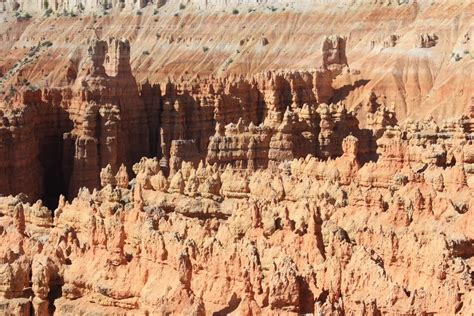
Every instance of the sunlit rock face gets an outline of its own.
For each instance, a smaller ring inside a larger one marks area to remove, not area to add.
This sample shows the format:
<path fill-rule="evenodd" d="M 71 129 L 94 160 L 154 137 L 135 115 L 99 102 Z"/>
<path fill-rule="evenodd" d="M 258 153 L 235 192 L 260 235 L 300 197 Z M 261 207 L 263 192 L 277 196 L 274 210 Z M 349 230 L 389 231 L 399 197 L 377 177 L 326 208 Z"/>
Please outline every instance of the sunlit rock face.
<path fill-rule="evenodd" d="M 247 78 L 240 76 L 194 78 L 175 82 L 170 80 L 161 87 L 150 83 L 137 84 L 130 65 L 130 44 L 128 40 L 112 38 L 105 40 L 94 38 L 88 41 L 87 53 L 73 74 L 67 73 L 68 86 L 38 90 L 27 87 L 7 101 L 1 126 L 4 155 L 2 165 L 6 175 L 0 185 L 4 193 L 26 193 L 32 201 L 42 197 L 50 206 L 61 193 L 71 200 L 81 187 L 100 188 L 99 170 L 109 164 L 113 172 L 117 172 L 121 163 L 129 168 L 143 156 L 157 156 L 166 174 L 174 174 L 180 167 L 182 161 L 192 161 L 195 166 L 200 160 L 224 165 L 230 163 L 246 168 L 250 158 L 250 168 L 265 167 L 269 164 L 320 152 L 318 141 L 319 121 L 317 110 L 320 100 L 328 100 L 335 94 L 331 84 L 336 76 L 327 67 L 345 68 L 345 40 L 337 35 L 323 41 L 322 50 L 329 55 L 320 69 L 314 72 L 270 71 Z M 323 130 L 320 136 L 329 148 L 324 147 L 324 155 L 334 157 L 339 153 L 342 138 L 352 131 L 356 132 L 357 126 L 346 121 L 351 120 L 356 123 L 355 117 L 340 104 L 325 111 L 331 124 L 344 126 L 339 133 Z M 244 137 L 244 129 L 253 134 L 256 127 L 261 137 L 251 136 L 244 141 L 238 140 L 232 145 L 226 145 L 234 137 Z M 22 173 L 33 175 L 23 184 L 19 185 L 12 179 L 22 177 Z M 329 79 L 318 83 L 321 73 Z M 49 180 L 49 174 L 54 174 L 55 180 Z"/>
<path fill-rule="evenodd" d="M 347 136 L 342 143 L 343 155 L 334 160 L 322 160 L 310 155 L 305 158 L 285 160 L 270 168 L 243 168 L 239 165 L 219 168 L 217 164 L 183 162 L 180 168 L 167 178 L 156 158 L 144 158 L 132 167 L 136 177 L 128 181 L 126 166 L 122 166 L 116 175 L 109 164 L 100 172 L 101 190 L 84 189 L 69 203 L 61 197 L 54 214 L 39 202 L 31 206 L 22 195 L 0 198 L 4 255 L 2 274 L 4 305 L 25 314 L 32 309 L 39 314 L 53 309 L 60 314 L 72 309 L 84 312 L 93 309 L 102 314 L 122 312 L 189 313 L 205 314 L 227 310 L 257 313 L 384 313 L 465 312 L 472 308 L 468 293 L 472 291 L 470 261 L 474 252 L 472 242 L 474 234 L 470 224 L 474 199 L 470 185 L 473 176 L 465 170 L 466 163 L 461 159 L 449 166 L 433 161 L 409 161 L 397 151 L 390 150 L 397 143 L 409 148 L 407 137 L 394 138 L 393 131 L 387 130 L 378 143 L 385 143 L 377 163 L 360 164 L 359 141 L 354 135 Z M 34 296 L 32 301 L 23 297 L 31 281 Z M 62 296 L 51 299 L 49 294 L 59 289 Z M 427 275 L 421 280 L 417 276 L 421 273 Z M 426 164 L 420 172 L 419 164 Z"/>
<path fill-rule="evenodd" d="M 0 154 L 0 315 L 54 315 L 73 314 L 118 315 L 138 314 L 151 315 L 382 315 L 469 314 L 474 310 L 473 281 L 474 231 L 472 227 L 474 203 L 474 97 L 472 93 L 472 35 L 471 1 L 338 1 L 334 0 L 276 1 L 61 1 L 6 1 L 0 2 Z"/>
<path fill-rule="evenodd" d="M 5 180 L 0 182 L 4 188 L 1 192 L 25 192 L 32 200 L 42 197 L 48 199 L 61 193 L 73 198 L 82 186 L 93 188 L 99 187 L 98 171 L 109 163 L 115 171 L 122 162 L 130 166 L 144 155 L 151 155 L 151 139 L 156 141 L 157 128 L 149 127 L 159 119 L 156 114 L 159 108 L 160 93 L 150 98 L 142 96 L 130 69 L 130 46 L 128 41 L 115 39 L 104 41 L 93 39 L 89 43 L 88 55 L 84 59 L 74 81 L 67 88 L 55 88 L 32 91 L 28 90 L 22 91 L 10 101 L 10 105 L 2 113 L 2 139 L 4 151 Z M 25 176 L 26 180 L 20 189 L 12 178 L 21 177 L 23 172 L 31 176 Z M 148 119 L 148 113 L 155 116 Z M 152 87 L 145 87 L 152 90 L 157 91 Z M 156 133 L 150 138 L 150 132 Z M 49 179 L 52 175 L 57 179 Z"/>

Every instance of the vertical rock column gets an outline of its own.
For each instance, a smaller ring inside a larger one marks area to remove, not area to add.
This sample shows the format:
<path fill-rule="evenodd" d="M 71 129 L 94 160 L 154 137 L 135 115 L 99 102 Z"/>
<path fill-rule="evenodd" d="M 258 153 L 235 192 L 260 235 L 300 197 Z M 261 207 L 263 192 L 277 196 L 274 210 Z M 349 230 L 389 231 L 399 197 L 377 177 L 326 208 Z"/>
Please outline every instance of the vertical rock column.
<path fill-rule="evenodd" d="M 68 193 L 69 198 L 76 196 L 80 188 L 84 186 L 91 188 L 95 188 L 99 187 L 99 159 L 98 140 L 95 136 L 95 132 L 98 126 L 99 106 L 93 103 L 87 104 L 82 121 L 71 133 L 65 134 L 64 138 L 65 146 L 65 151 L 64 155 L 66 158 L 69 154 L 73 154 L 73 161 L 70 173 Z"/>
<path fill-rule="evenodd" d="M 128 166 L 137 161 L 142 157 L 150 155 L 150 140 L 149 122 L 145 105 L 143 100 L 140 96 L 140 92 L 135 79 L 132 73 L 130 63 L 130 44 L 128 40 L 110 39 L 108 47 L 108 54 L 106 58 L 111 65 L 107 65 L 107 70 L 111 72 L 110 76 L 109 87 L 110 94 L 107 99 L 108 103 L 116 106 L 120 110 L 122 138 L 128 143 L 122 147 L 126 156 L 122 162 L 126 162 Z M 150 123 L 155 123 L 154 119 Z"/>
<path fill-rule="evenodd" d="M 35 119 L 35 115 L 33 107 L 26 107 L 19 111 L 0 112 L 0 193 L 5 194 L 12 194 L 20 192 L 27 194 L 30 200 L 33 201 L 41 197 L 43 192 L 41 167 L 38 158 L 39 154 L 38 141 L 34 132 Z"/>

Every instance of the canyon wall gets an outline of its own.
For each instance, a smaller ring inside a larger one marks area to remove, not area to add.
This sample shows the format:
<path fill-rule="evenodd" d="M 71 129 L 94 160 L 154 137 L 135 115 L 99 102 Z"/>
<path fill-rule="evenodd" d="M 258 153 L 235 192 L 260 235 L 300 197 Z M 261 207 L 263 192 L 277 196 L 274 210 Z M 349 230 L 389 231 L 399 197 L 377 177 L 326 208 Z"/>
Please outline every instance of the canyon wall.
<path fill-rule="evenodd" d="M 87 55 L 68 64 L 61 80 L 69 85 L 40 89 L 19 79 L 9 88 L 19 92 L 6 96 L 3 114 L 2 140 L 4 153 L 1 164 L 6 176 L 1 179 L 0 186 L 3 194 L 25 192 L 32 202 L 41 197 L 49 207 L 55 204 L 60 193 L 72 199 L 81 187 L 99 188 L 99 170 L 109 164 L 115 173 L 122 163 L 130 170 L 132 165 L 144 156 L 157 157 L 164 172 L 171 175 L 178 170 L 182 161 L 192 161 L 195 167 L 200 160 L 223 166 L 229 163 L 236 168 L 249 169 L 273 167 L 283 161 L 310 155 L 324 159 L 333 159 L 342 155 L 342 141 L 348 134 L 358 137 L 362 163 L 377 160 L 377 141 L 387 128 L 396 124 L 398 118 L 394 108 L 386 105 L 386 98 L 372 91 L 367 100 L 351 111 L 346 99 L 333 104 L 339 97 L 337 83 L 351 71 L 346 55 L 347 39 L 340 36 L 324 37 L 320 45 L 321 59 L 318 67 L 311 71 L 269 71 L 249 76 L 231 75 L 225 77 L 205 76 L 190 76 L 169 80 L 161 85 L 144 82 L 138 85 L 131 69 L 131 47 L 129 41 L 112 38 L 108 41 L 98 40 L 96 33 L 88 44 Z M 14 179 L 23 173 L 32 175 L 24 184 L 15 183 Z M 470 134 L 466 127 L 458 127 L 460 135 Z M 49 181 L 48 175 L 55 174 L 54 181 Z M 453 133 L 446 127 L 448 135 Z"/>
<path fill-rule="evenodd" d="M 2 193 L 22 192 L 28 195 L 32 201 L 40 198 L 56 200 L 59 193 L 74 197 L 83 185 L 92 188 L 100 186 L 98 172 L 109 163 L 116 171 L 122 162 L 129 166 L 145 155 L 152 154 L 150 140 L 157 140 L 157 125 L 152 116 L 159 108 L 160 93 L 147 99 L 147 105 L 141 97 L 130 67 L 130 47 L 127 41 L 112 39 L 109 41 L 91 40 L 89 54 L 83 61 L 70 88 L 40 90 L 29 87 L 18 92 L 9 102 L 10 106 L 4 109 L 2 128 L 2 168 L 4 176 L 0 181 Z M 157 88 L 147 87 L 155 92 Z M 13 179 L 25 179 L 20 182 Z M 106 67 L 110 74 L 106 74 Z M 155 135 L 149 136 L 154 131 Z"/>
<path fill-rule="evenodd" d="M 75 314 L 296 315 L 469 314 L 474 308 L 474 232 L 472 226 L 474 203 L 474 118 L 472 1 L 315 0 L 295 1 L 210 0 L 186 1 L 6 1 L 0 1 L 0 228 L 0 313 L 7 315 L 50 315 Z"/>
<path fill-rule="evenodd" d="M 351 133 L 362 137 L 361 146 L 369 158 L 375 154 L 373 134 L 370 130 L 360 131 L 355 115 L 348 112 L 343 103 L 327 106 L 334 93 L 331 82 L 348 67 L 345 52 L 345 39 L 339 36 L 332 36 L 324 39 L 321 45 L 324 56 L 320 68 L 311 72 L 267 72 L 246 78 L 242 76 L 192 78 L 166 82 L 162 87 L 146 83 L 137 85 L 130 66 L 130 45 L 127 40 L 111 39 L 106 41 L 95 38 L 90 40 L 87 55 L 67 72 L 64 79 L 69 82 L 69 86 L 40 90 L 28 85 L 18 85 L 18 94 L 6 98 L 2 141 L 4 153 L 1 160 L 5 176 L 0 182 L 3 194 L 24 192 L 33 201 L 41 197 L 50 206 L 61 193 L 71 200 L 83 186 L 93 189 L 100 187 L 99 170 L 109 164 L 114 173 L 122 163 L 129 168 L 143 156 L 156 156 L 166 174 L 175 172 L 183 161 L 193 161 L 195 165 L 201 160 L 222 164 L 229 163 L 247 168 L 247 158 L 235 156 L 240 151 L 260 157 L 259 167 L 267 167 L 269 163 L 313 155 L 324 158 L 335 157 L 341 154 L 340 147 L 343 138 Z M 263 142 L 250 136 L 247 144 L 240 142 L 243 125 L 254 124 L 246 128 L 261 125 L 266 132 Z M 221 133 L 224 128 L 232 131 L 232 124 L 238 124 L 233 135 L 237 137 L 234 146 L 226 146 L 233 136 Z M 26 184 L 18 184 L 13 181 L 24 172 L 32 175 Z M 48 180 L 51 174 L 55 175 L 55 181 Z"/>

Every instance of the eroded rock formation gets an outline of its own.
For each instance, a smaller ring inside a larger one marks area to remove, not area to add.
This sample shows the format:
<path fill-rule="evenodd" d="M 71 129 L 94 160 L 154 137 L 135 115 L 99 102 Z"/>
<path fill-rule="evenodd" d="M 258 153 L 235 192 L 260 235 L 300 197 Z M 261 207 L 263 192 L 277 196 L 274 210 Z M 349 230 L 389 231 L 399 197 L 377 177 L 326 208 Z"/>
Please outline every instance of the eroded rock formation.
<path fill-rule="evenodd" d="M 322 42 L 323 61 L 321 67 L 312 72 L 270 71 L 247 78 L 241 76 L 192 78 L 166 82 L 161 92 L 160 86 L 147 83 L 137 85 L 130 66 L 130 45 L 128 41 L 112 38 L 105 42 L 96 38 L 89 41 L 87 55 L 78 65 L 74 78 L 68 77 L 69 87 L 38 90 L 23 87 L 16 96 L 10 100 L 2 114 L 2 168 L 6 175 L 0 182 L 0 188 L 3 193 L 26 193 L 32 201 L 42 197 L 48 205 L 53 205 L 60 193 L 72 199 L 81 187 L 96 188 L 100 186 L 99 170 L 109 164 L 114 175 L 122 163 L 129 168 L 143 156 L 157 156 L 166 174 L 175 174 L 183 161 L 192 161 L 195 165 L 202 159 L 222 165 L 228 163 L 253 168 L 268 167 L 269 161 L 278 162 L 311 154 L 326 157 L 334 157 L 341 154 L 340 147 L 343 138 L 351 132 L 357 134 L 359 130 L 355 116 L 347 113 L 343 104 L 325 106 L 323 102 L 331 100 L 334 93 L 331 82 L 348 65 L 345 53 L 345 38 L 333 35 Z M 26 183 L 20 185 L 12 179 L 22 177 L 22 172 L 33 175 Z M 56 180 L 50 181 L 46 175 L 55 174 Z M 333 133 L 333 127 L 340 128 L 339 132 Z"/>
<path fill-rule="evenodd" d="M 454 163 L 448 160 L 424 159 L 410 153 L 416 152 L 416 144 L 409 145 L 411 137 L 406 126 L 387 130 L 379 141 L 380 157 L 378 162 L 360 167 L 359 139 L 350 135 L 341 142 L 343 155 L 335 160 L 324 161 L 311 156 L 281 162 L 274 168 L 255 171 L 228 166 L 223 169 L 201 163 L 197 167 L 184 162 L 179 170 L 168 178 L 164 176 L 156 159 L 144 159 L 133 167 L 137 177 L 127 185 L 122 182 L 119 187 L 109 165 L 101 171 L 102 189 L 92 191 L 83 188 L 72 202 L 60 201 L 53 218 L 38 205 L 29 205 L 21 196 L 0 198 L 3 243 L 10 255 L 2 263 L 10 278 L 2 292 L 7 307 L 25 313 L 32 308 L 41 315 L 53 306 L 58 314 L 69 311 L 84 312 L 93 309 L 99 313 L 135 312 L 208 314 L 213 312 L 294 313 L 427 313 L 465 313 L 472 309 L 472 280 L 470 262 L 474 253 L 472 241 L 474 237 L 470 224 L 474 200 L 470 185 L 474 175 L 466 171 L 465 155 L 458 156 Z M 32 282 L 34 297 L 32 303 L 25 297 L 28 282 Z M 465 139 L 461 148 L 470 156 L 472 147 Z M 49 293 L 61 288 L 62 296 L 51 300 Z M 408 150 L 401 152 L 396 149 L 403 141 Z M 407 133 L 394 132 L 398 128 Z"/>
<path fill-rule="evenodd" d="M 156 121 L 146 116 L 156 114 L 160 106 L 160 94 L 150 100 L 145 93 L 142 98 L 130 68 L 130 47 L 128 41 L 113 39 L 108 42 L 95 39 L 90 42 L 87 58 L 83 61 L 76 79 L 70 88 L 21 91 L 11 102 L 2 114 L 1 140 L 4 153 L 1 159 L 5 176 L 0 181 L 1 193 L 24 192 L 33 200 L 42 197 L 48 200 L 62 194 L 72 197 L 76 195 L 79 188 L 85 185 L 90 188 L 99 187 L 98 171 L 109 163 L 115 172 L 122 162 L 129 166 L 143 156 L 151 154 L 152 145 L 149 140 L 156 140 L 157 129 L 149 127 Z M 23 184 L 15 183 L 14 178 L 25 178 Z M 48 176 L 57 177 L 53 181 Z M 153 130 L 155 135 L 149 136 Z"/>
<path fill-rule="evenodd" d="M 54 1 L 0 1 L 0 11 L 14 12 L 19 26 L 0 25 L 0 43 L 39 41 L 38 45 L 20 52 L 14 47 L 0 62 L 0 209 L 0 313 L 8 315 L 98 314 L 266 315 L 270 314 L 379 315 L 470 314 L 474 308 L 473 281 L 474 232 L 472 226 L 474 203 L 474 97 L 464 106 L 471 89 L 461 80 L 455 80 L 456 99 L 464 115 L 453 110 L 435 118 L 426 112 L 422 119 L 406 119 L 412 106 L 454 89 L 439 78 L 448 77 L 438 58 L 448 42 L 457 44 L 448 72 L 459 72 L 458 60 L 469 70 L 469 54 L 458 55 L 472 44 L 464 15 L 457 14 L 455 29 L 406 32 L 405 24 L 429 13 L 430 20 L 439 5 L 422 1 L 345 1 L 325 15 L 326 31 L 337 29 L 328 21 L 348 9 L 359 13 L 343 18 L 361 24 L 340 35 L 322 36 L 317 55 L 296 53 L 282 42 L 305 43 L 297 51 L 313 51 L 314 32 L 298 29 L 304 39 L 285 36 L 285 21 L 275 32 L 246 34 L 247 25 L 258 30 L 264 15 L 284 16 L 293 28 L 313 18 L 312 11 L 327 7 L 327 0 L 292 1 L 124 1 L 107 2 Z M 75 29 L 78 33 L 53 49 L 49 34 L 31 35 L 36 20 L 24 12 L 56 14 L 65 34 Z M 201 17 L 193 15 L 196 8 L 209 24 L 217 23 L 230 32 L 236 24 L 240 38 L 231 45 L 221 45 L 226 37 L 215 30 L 202 35 Z M 398 28 L 372 38 L 370 18 L 396 15 Z M 130 41 L 114 37 L 106 25 L 129 15 L 132 9 L 137 23 L 123 23 L 118 33 L 130 35 Z M 293 69 L 312 64 L 299 71 L 253 65 L 270 65 L 281 56 L 289 60 Z M 385 58 L 381 75 L 365 70 L 377 63 L 378 49 Z M 166 60 L 186 76 L 166 79 Z M 226 61 L 218 67 L 221 76 L 205 68 L 224 57 Z M 354 56 L 349 44 L 365 51 L 366 57 Z M 170 47 L 173 55 L 155 54 L 157 48 Z M 465 5 L 458 3 L 451 5 L 446 17 Z M 182 46 L 194 55 L 183 63 Z M 71 20 L 63 25 L 59 16 L 62 10 Z M 89 18 L 87 13 L 99 10 L 104 16 Z M 194 75 L 188 66 L 203 71 L 204 75 Z M 83 31 L 88 41 L 75 43 Z M 452 40 L 458 32 L 463 32 L 462 41 Z M 220 49 L 231 51 L 232 55 L 214 53 Z M 296 11 L 307 7 L 309 16 Z M 193 36 L 180 31 L 191 27 Z M 41 82 L 38 89 L 28 78 Z M 49 55 L 47 68 L 41 58 Z M 193 49 L 195 43 L 210 45 Z M 233 13 L 224 12 L 234 5 Z"/>

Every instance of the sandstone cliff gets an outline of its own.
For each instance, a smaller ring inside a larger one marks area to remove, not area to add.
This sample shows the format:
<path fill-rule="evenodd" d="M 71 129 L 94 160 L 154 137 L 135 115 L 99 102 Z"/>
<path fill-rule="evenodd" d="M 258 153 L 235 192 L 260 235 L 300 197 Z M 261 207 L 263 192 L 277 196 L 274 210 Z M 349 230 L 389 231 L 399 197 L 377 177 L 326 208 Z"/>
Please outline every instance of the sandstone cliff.
<path fill-rule="evenodd" d="M 100 186 L 98 172 L 109 163 L 115 171 L 122 162 L 130 167 L 143 156 L 151 154 L 156 145 L 150 143 L 157 140 L 157 115 L 160 105 L 160 93 L 153 87 L 145 88 L 154 91 L 152 96 L 142 96 L 131 72 L 129 60 L 130 48 L 128 41 L 112 39 L 108 42 L 97 40 L 91 41 L 88 55 L 79 66 L 78 72 L 70 87 L 38 90 L 37 88 L 21 87 L 18 93 L 9 102 L 2 115 L 3 119 L 1 140 L 4 153 L 1 158 L 4 177 L 0 182 L 2 193 L 17 192 L 24 192 L 33 200 L 42 197 L 50 202 L 50 198 L 57 199 L 58 194 L 66 194 L 70 197 L 74 197 L 82 185 L 92 188 Z M 12 179 L 24 179 L 21 183 Z"/>

